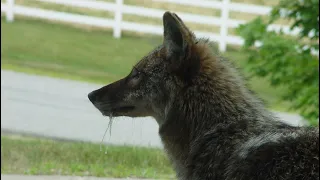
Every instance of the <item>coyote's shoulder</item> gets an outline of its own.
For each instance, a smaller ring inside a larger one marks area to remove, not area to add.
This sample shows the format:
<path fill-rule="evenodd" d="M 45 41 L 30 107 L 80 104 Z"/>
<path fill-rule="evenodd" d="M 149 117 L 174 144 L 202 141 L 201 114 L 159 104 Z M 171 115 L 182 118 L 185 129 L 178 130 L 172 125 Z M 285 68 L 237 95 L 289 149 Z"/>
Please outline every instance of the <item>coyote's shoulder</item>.
<path fill-rule="evenodd" d="M 220 55 L 208 40 L 196 38 L 179 17 L 175 13 L 166 12 L 163 17 L 164 31 L 164 42 L 140 60 L 128 76 L 118 81 L 101 88 L 89 94 L 89 98 L 96 107 L 105 115 L 138 117 L 143 116 L 153 116 L 159 124 L 159 134 L 169 158 L 173 165 L 179 179 L 184 180 L 295 180 L 308 180 L 319 179 L 319 129 L 310 127 L 293 127 L 278 121 L 248 89 L 238 72 L 231 63 Z"/>

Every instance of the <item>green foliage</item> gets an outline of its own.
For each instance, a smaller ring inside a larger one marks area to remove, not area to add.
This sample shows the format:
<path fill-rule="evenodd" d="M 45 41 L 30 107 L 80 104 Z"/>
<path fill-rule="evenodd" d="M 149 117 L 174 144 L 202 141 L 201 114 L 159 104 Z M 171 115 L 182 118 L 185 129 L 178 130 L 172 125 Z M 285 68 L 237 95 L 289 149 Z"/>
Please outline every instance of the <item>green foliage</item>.
<path fill-rule="evenodd" d="M 313 34 L 311 38 L 316 39 L 316 41 L 319 37 L 319 0 L 282 0 L 284 1 L 280 1 L 279 5 L 273 8 L 271 15 L 270 21 L 269 24 L 273 22 L 281 17 L 281 15 L 285 18 L 294 20 L 294 22 L 291 26 L 291 29 L 298 27 L 302 29 L 300 33 L 300 37 L 304 37 L 308 36 L 308 34 L 312 32 Z M 281 10 L 286 9 L 286 12 L 285 12 Z M 282 14 L 281 12 L 283 12 L 283 16 Z"/>
<path fill-rule="evenodd" d="M 250 53 L 247 64 L 252 76 L 266 77 L 274 87 L 281 86 L 286 86 L 288 90 L 283 97 L 284 100 L 288 100 L 292 102 L 291 108 L 297 110 L 304 117 L 309 120 L 313 125 L 317 123 L 319 115 L 319 60 L 317 56 L 311 54 L 311 49 L 319 51 L 319 0 L 282 0 L 272 11 L 269 18 L 266 22 L 260 17 L 259 17 L 248 23 L 240 26 L 237 31 L 245 40 L 243 49 Z M 286 18 L 292 22 L 291 29 L 297 28 L 301 29 L 299 36 L 287 36 L 283 32 L 267 31 L 268 25 L 281 18 Z"/>

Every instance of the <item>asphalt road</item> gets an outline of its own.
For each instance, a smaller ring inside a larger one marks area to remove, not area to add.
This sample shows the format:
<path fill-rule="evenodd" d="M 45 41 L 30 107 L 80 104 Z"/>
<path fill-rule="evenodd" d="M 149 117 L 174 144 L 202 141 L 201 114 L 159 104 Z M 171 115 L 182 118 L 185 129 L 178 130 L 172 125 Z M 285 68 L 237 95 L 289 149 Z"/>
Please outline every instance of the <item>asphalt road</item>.
<path fill-rule="evenodd" d="M 93 106 L 87 98 L 87 94 L 93 90 L 101 87 L 101 85 L 85 83 L 59 79 L 29 75 L 5 70 L 1 70 L 1 129 L 8 131 L 65 139 L 87 141 L 99 143 L 108 125 L 109 121 L 107 117 L 103 117 Z M 158 126 L 156 122 L 153 118 L 134 118 L 120 117 L 114 119 L 111 138 L 109 132 L 105 139 L 105 143 L 117 144 L 121 145 L 125 144 L 130 145 L 147 146 L 162 147 L 160 139 L 158 135 Z M 295 125 L 300 125 L 304 123 L 299 116 L 282 113 L 276 114 L 284 120 Z"/>
<path fill-rule="evenodd" d="M 72 81 L 35 76 L 1 70 L 1 126 L 2 130 L 6 130 L 56 138 L 96 142 L 100 142 L 108 125 L 109 117 L 103 117 L 99 111 L 95 109 L 91 103 L 87 98 L 87 94 L 91 91 L 101 86 L 101 85 L 81 83 Z M 111 138 L 108 132 L 105 138 L 105 143 L 162 147 L 158 133 L 158 126 L 155 120 L 151 118 L 134 118 L 121 117 L 113 119 Z"/>

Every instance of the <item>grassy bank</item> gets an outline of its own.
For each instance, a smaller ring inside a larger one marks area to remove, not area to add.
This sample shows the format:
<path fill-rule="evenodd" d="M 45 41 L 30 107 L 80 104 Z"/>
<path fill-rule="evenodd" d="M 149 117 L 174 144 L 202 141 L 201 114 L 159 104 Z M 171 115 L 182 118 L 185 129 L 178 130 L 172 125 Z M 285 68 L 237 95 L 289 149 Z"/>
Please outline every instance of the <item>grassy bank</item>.
<path fill-rule="evenodd" d="M 5 136 L 1 135 L 1 174 L 9 174 L 7 173 L 22 174 L 37 175 L 42 174 L 49 175 L 53 174 L 87 176 L 112 177 L 129 177 L 152 178 L 164 178 L 166 179 L 175 177 L 170 164 L 161 149 L 156 149 L 136 147 L 116 146 L 106 146 L 106 154 L 100 151 L 98 144 L 75 142 L 64 142 L 45 139 L 19 137 L 17 136 Z"/>

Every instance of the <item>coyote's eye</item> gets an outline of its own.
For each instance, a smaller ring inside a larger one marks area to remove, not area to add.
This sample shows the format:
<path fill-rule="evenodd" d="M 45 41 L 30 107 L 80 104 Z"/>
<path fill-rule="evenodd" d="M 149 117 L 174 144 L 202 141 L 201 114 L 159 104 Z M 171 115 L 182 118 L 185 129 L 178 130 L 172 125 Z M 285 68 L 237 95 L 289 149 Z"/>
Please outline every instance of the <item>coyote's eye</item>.
<path fill-rule="evenodd" d="M 141 73 L 138 69 L 134 67 L 132 70 L 130 77 L 133 78 L 138 78 L 139 77 Z"/>
<path fill-rule="evenodd" d="M 134 86 L 138 85 L 141 79 L 142 79 L 141 76 L 141 71 L 140 71 L 136 68 L 134 67 L 131 72 L 129 76 L 128 75 L 127 83 L 132 86 Z"/>

